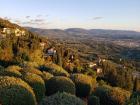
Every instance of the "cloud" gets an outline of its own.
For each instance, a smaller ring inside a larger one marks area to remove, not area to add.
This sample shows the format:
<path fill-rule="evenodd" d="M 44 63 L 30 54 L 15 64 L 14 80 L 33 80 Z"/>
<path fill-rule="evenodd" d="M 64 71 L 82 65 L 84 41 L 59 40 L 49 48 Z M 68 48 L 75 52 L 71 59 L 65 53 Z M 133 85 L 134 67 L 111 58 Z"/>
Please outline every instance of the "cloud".
<path fill-rule="evenodd" d="M 103 17 L 93 17 L 93 20 L 98 20 L 103 19 Z"/>
<path fill-rule="evenodd" d="M 4 17 L 5 20 L 10 20 L 8 21 L 13 20 L 9 17 Z"/>
<path fill-rule="evenodd" d="M 47 17 L 50 15 L 45 15 Z"/>
<path fill-rule="evenodd" d="M 37 26 L 41 25 L 48 24 L 48 21 L 47 23 L 45 19 L 41 19 L 35 18 L 37 19 L 30 19 L 27 21 L 23 21 L 21 24 L 25 26 Z"/>
<path fill-rule="evenodd" d="M 49 25 L 53 23 L 47 22 L 49 21 L 45 18 L 49 15 L 43 14 L 45 15 L 37 15 L 34 17 L 33 17 L 29 15 L 27 15 L 23 17 L 15 17 L 17 18 L 13 17 L 6 17 L 8 16 L 2 17 L 6 20 L 9 20 L 14 23 L 22 26 L 37 27 L 42 27 L 43 28 L 48 26 L 49 23 Z"/>
<path fill-rule="evenodd" d="M 46 20 L 42 19 L 36 19 L 32 21 L 36 22 L 44 22 Z"/>
<path fill-rule="evenodd" d="M 27 19 L 28 19 L 31 17 L 29 16 L 24 17 Z"/>
<path fill-rule="evenodd" d="M 21 24 L 21 21 L 19 20 L 14 20 L 15 23 L 20 24 Z"/>
<path fill-rule="evenodd" d="M 43 16 L 42 15 L 40 14 L 35 17 L 39 18 Z"/>

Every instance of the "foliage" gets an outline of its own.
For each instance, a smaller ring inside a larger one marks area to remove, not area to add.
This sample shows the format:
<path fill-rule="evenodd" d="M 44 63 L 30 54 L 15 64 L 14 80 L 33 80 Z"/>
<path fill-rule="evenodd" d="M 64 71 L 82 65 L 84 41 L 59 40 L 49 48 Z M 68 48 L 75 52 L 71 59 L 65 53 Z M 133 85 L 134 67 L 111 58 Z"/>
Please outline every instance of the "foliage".
<path fill-rule="evenodd" d="M 4 76 L 0 76 L 0 97 L 2 105 L 20 105 L 18 104 L 23 105 L 36 105 L 36 102 L 35 95 L 32 89 L 28 84 L 21 80 L 22 79 L 12 77 Z"/>
<path fill-rule="evenodd" d="M 42 50 L 38 49 L 37 50 L 33 50 L 35 51 L 30 54 L 30 59 L 29 57 L 30 61 L 35 62 L 37 62 L 35 63 L 42 65 L 40 64 L 44 64 L 44 61 L 43 54 Z"/>
<path fill-rule="evenodd" d="M 94 78 L 96 78 L 97 75 L 96 71 L 90 68 L 87 68 L 86 72 L 84 74 L 92 76 Z"/>
<path fill-rule="evenodd" d="M 132 76 L 132 72 L 131 71 L 126 69 L 119 68 L 118 67 L 117 72 L 116 81 L 117 79 L 116 84 L 117 86 L 127 90 L 130 91 L 134 90 L 133 89 L 133 85 Z"/>
<path fill-rule="evenodd" d="M 106 85 L 106 82 L 102 80 L 100 80 L 99 82 L 98 80 L 98 85 L 101 86 Z"/>
<path fill-rule="evenodd" d="M 109 60 L 104 61 L 106 62 L 101 62 L 101 65 L 103 69 L 104 80 L 112 86 L 115 86 L 120 87 L 129 91 L 132 91 L 133 87 L 132 75 L 130 74 L 132 74 L 130 69 L 122 67 L 122 66 L 115 63 Z"/>
<path fill-rule="evenodd" d="M 99 97 L 100 101 L 100 105 L 124 105 L 124 103 L 128 100 L 130 96 L 130 92 L 127 91 L 117 87 L 113 87 L 115 88 L 106 85 L 104 86 L 103 86 L 96 88 L 95 92 L 93 94 L 98 97 Z"/>
<path fill-rule="evenodd" d="M 0 65 L 0 70 L 3 70 L 4 68 L 4 67 Z"/>
<path fill-rule="evenodd" d="M 45 84 L 42 78 L 39 76 L 35 74 L 29 73 L 25 73 L 27 74 L 24 74 L 22 78 L 23 78 L 23 80 L 27 82 L 33 89 L 35 93 L 37 101 L 38 102 L 40 102 L 45 95 Z"/>
<path fill-rule="evenodd" d="M 127 101 L 125 105 L 139 105 L 140 103 L 140 92 L 138 91 L 135 92 L 134 91 L 130 98 L 131 99 Z"/>
<path fill-rule="evenodd" d="M 108 60 L 109 61 L 101 62 L 101 65 L 103 69 L 103 73 L 105 80 L 113 86 L 118 86 L 116 85 L 117 81 L 116 83 L 117 80 L 116 78 L 117 74 L 117 71 L 116 70 L 117 64 Z"/>
<path fill-rule="evenodd" d="M 134 82 L 134 86 L 133 90 L 136 91 L 140 91 L 140 79 L 136 78 Z"/>
<path fill-rule="evenodd" d="M 0 70 L 0 76 L 8 76 L 21 77 L 22 74 L 20 72 L 15 69 L 4 69 Z"/>
<path fill-rule="evenodd" d="M 44 69 L 46 69 L 44 70 L 54 75 L 55 76 L 64 76 L 68 77 L 69 75 L 70 74 L 61 67 L 53 63 L 48 63 L 50 64 L 46 64 Z"/>
<path fill-rule="evenodd" d="M 53 77 L 53 75 L 47 72 L 43 71 L 42 73 L 42 77 L 45 82 L 46 83 L 49 79 Z"/>
<path fill-rule="evenodd" d="M 12 47 L 12 43 L 10 39 L 1 39 L 0 42 L 0 63 L 2 66 L 6 66 L 12 62 L 14 54 L 13 55 Z"/>
<path fill-rule="evenodd" d="M 56 63 L 57 64 L 61 67 L 62 67 L 62 48 L 58 48 L 60 49 L 57 49 L 57 53 L 55 54 L 57 54 L 57 58 Z"/>
<path fill-rule="evenodd" d="M 90 95 L 91 92 L 93 87 L 96 83 L 96 81 L 93 82 L 93 81 L 92 77 L 82 74 L 75 74 L 71 75 L 71 78 L 75 84 L 76 88 L 76 95 L 80 97 L 88 97 L 86 96 Z"/>
<path fill-rule="evenodd" d="M 41 71 L 33 67 L 27 67 L 23 68 L 21 72 L 24 73 L 32 73 L 38 75 L 42 77 L 43 75 Z"/>
<path fill-rule="evenodd" d="M 122 89 L 118 87 L 116 87 L 112 89 L 111 90 L 109 94 L 112 101 L 113 105 L 124 105 L 126 101 L 130 98 L 130 92 Z"/>
<path fill-rule="evenodd" d="M 11 32 L 11 34 L 5 35 L 7 36 L 1 39 L 0 40 L 0 62 L 3 66 L 7 66 L 11 64 L 17 64 L 21 63 L 25 61 L 34 61 L 40 64 L 43 62 L 44 62 L 43 53 L 40 47 L 40 45 L 41 37 L 39 37 L 35 34 L 30 32 L 23 28 L 15 24 L 13 24 L 6 20 L 0 19 L 0 33 L 3 28 L 9 28 Z M 14 32 L 17 28 L 18 29 L 25 32 L 25 35 L 23 36 L 18 36 L 18 38 Z"/>
<path fill-rule="evenodd" d="M 72 82 L 73 81 L 68 78 L 63 76 L 55 76 L 57 77 L 53 77 L 48 80 L 45 85 L 46 85 L 46 95 L 48 95 L 48 96 L 58 92 L 65 92 L 73 94 L 75 94 L 75 84 Z"/>
<path fill-rule="evenodd" d="M 88 99 L 88 105 L 100 105 L 100 103 L 99 98 L 93 95 L 91 95 Z"/>
<path fill-rule="evenodd" d="M 73 95 L 66 93 L 57 93 L 53 95 L 48 97 L 49 98 L 44 99 L 41 105 L 86 105 L 86 103 L 85 103 L 80 99 Z"/>
<path fill-rule="evenodd" d="M 14 70 L 21 71 L 22 69 L 22 68 L 16 65 L 12 65 L 10 66 L 9 66 L 5 69 L 10 70 Z"/>
<path fill-rule="evenodd" d="M 93 94 L 98 97 L 99 97 L 100 101 L 100 105 L 111 105 L 110 102 L 108 94 L 109 94 L 110 87 L 97 87 L 94 93 Z"/>
<path fill-rule="evenodd" d="M 24 69 L 24 67 L 29 67 L 36 68 L 40 65 L 35 62 L 29 61 L 24 61 L 24 63 L 23 61 L 21 65 Z"/>

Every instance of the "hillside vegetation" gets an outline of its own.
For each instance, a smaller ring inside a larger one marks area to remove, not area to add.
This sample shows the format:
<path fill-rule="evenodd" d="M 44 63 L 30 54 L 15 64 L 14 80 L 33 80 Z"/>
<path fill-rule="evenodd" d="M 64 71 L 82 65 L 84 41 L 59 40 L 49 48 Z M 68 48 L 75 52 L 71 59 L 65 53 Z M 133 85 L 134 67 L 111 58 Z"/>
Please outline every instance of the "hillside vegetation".
<path fill-rule="evenodd" d="M 13 24 L 6 20 L 0 19 L 0 104 L 3 105 L 140 105 L 140 82 L 139 73 L 136 65 L 137 61 L 135 59 L 132 63 L 128 58 L 126 59 L 120 58 L 120 49 L 116 45 L 114 49 L 109 42 L 106 47 L 103 43 L 96 43 L 96 44 L 84 42 L 83 38 L 75 41 L 78 45 L 69 42 L 70 39 L 66 40 L 60 40 L 61 38 L 57 39 L 44 37 L 29 31 L 26 29 L 15 24 Z M 72 31 L 70 30 L 66 30 L 67 32 Z M 106 48 L 109 49 L 107 53 Z M 56 30 L 56 34 L 57 32 L 60 30 Z"/>

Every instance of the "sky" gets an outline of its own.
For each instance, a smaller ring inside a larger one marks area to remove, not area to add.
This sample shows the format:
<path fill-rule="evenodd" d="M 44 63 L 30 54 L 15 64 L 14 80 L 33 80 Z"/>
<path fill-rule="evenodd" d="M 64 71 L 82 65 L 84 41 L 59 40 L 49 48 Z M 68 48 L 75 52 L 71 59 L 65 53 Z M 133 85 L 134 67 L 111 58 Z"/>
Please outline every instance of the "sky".
<path fill-rule="evenodd" d="M 76 28 L 97 29 L 107 29 L 128 30 L 133 30 L 140 31 L 140 0 L 0 0 L 0 17 L 11 21 L 22 26 L 26 26 L 39 28 L 52 29 L 56 28 L 61 29 L 72 28 Z"/>

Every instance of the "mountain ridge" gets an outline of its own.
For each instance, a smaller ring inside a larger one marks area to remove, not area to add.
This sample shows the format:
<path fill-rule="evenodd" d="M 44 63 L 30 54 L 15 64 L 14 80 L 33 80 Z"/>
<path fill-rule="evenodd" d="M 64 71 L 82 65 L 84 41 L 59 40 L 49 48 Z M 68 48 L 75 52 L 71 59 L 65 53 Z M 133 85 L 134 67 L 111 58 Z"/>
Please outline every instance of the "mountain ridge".
<path fill-rule="evenodd" d="M 73 28 L 63 29 L 65 30 L 61 29 L 43 29 L 37 28 L 27 27 L 25 28 L 31 31 L 31 32 L 35 32 L 40 34 L 42 35 L 46 35 L 50 36 L 54 35 L 55 36 L 66 37 L 75 35 L 78 36 L 85 36 L 85 35 L 98 37 L 113 38 L 113 39 L 116 38 L 121 38 L 134 39 L 138 39 L 136 38 L 140 39 L 140 32 L 135 31 L 123 30 L 114 30 L 98 29 L 89 29 L 77 28 Z"/>

